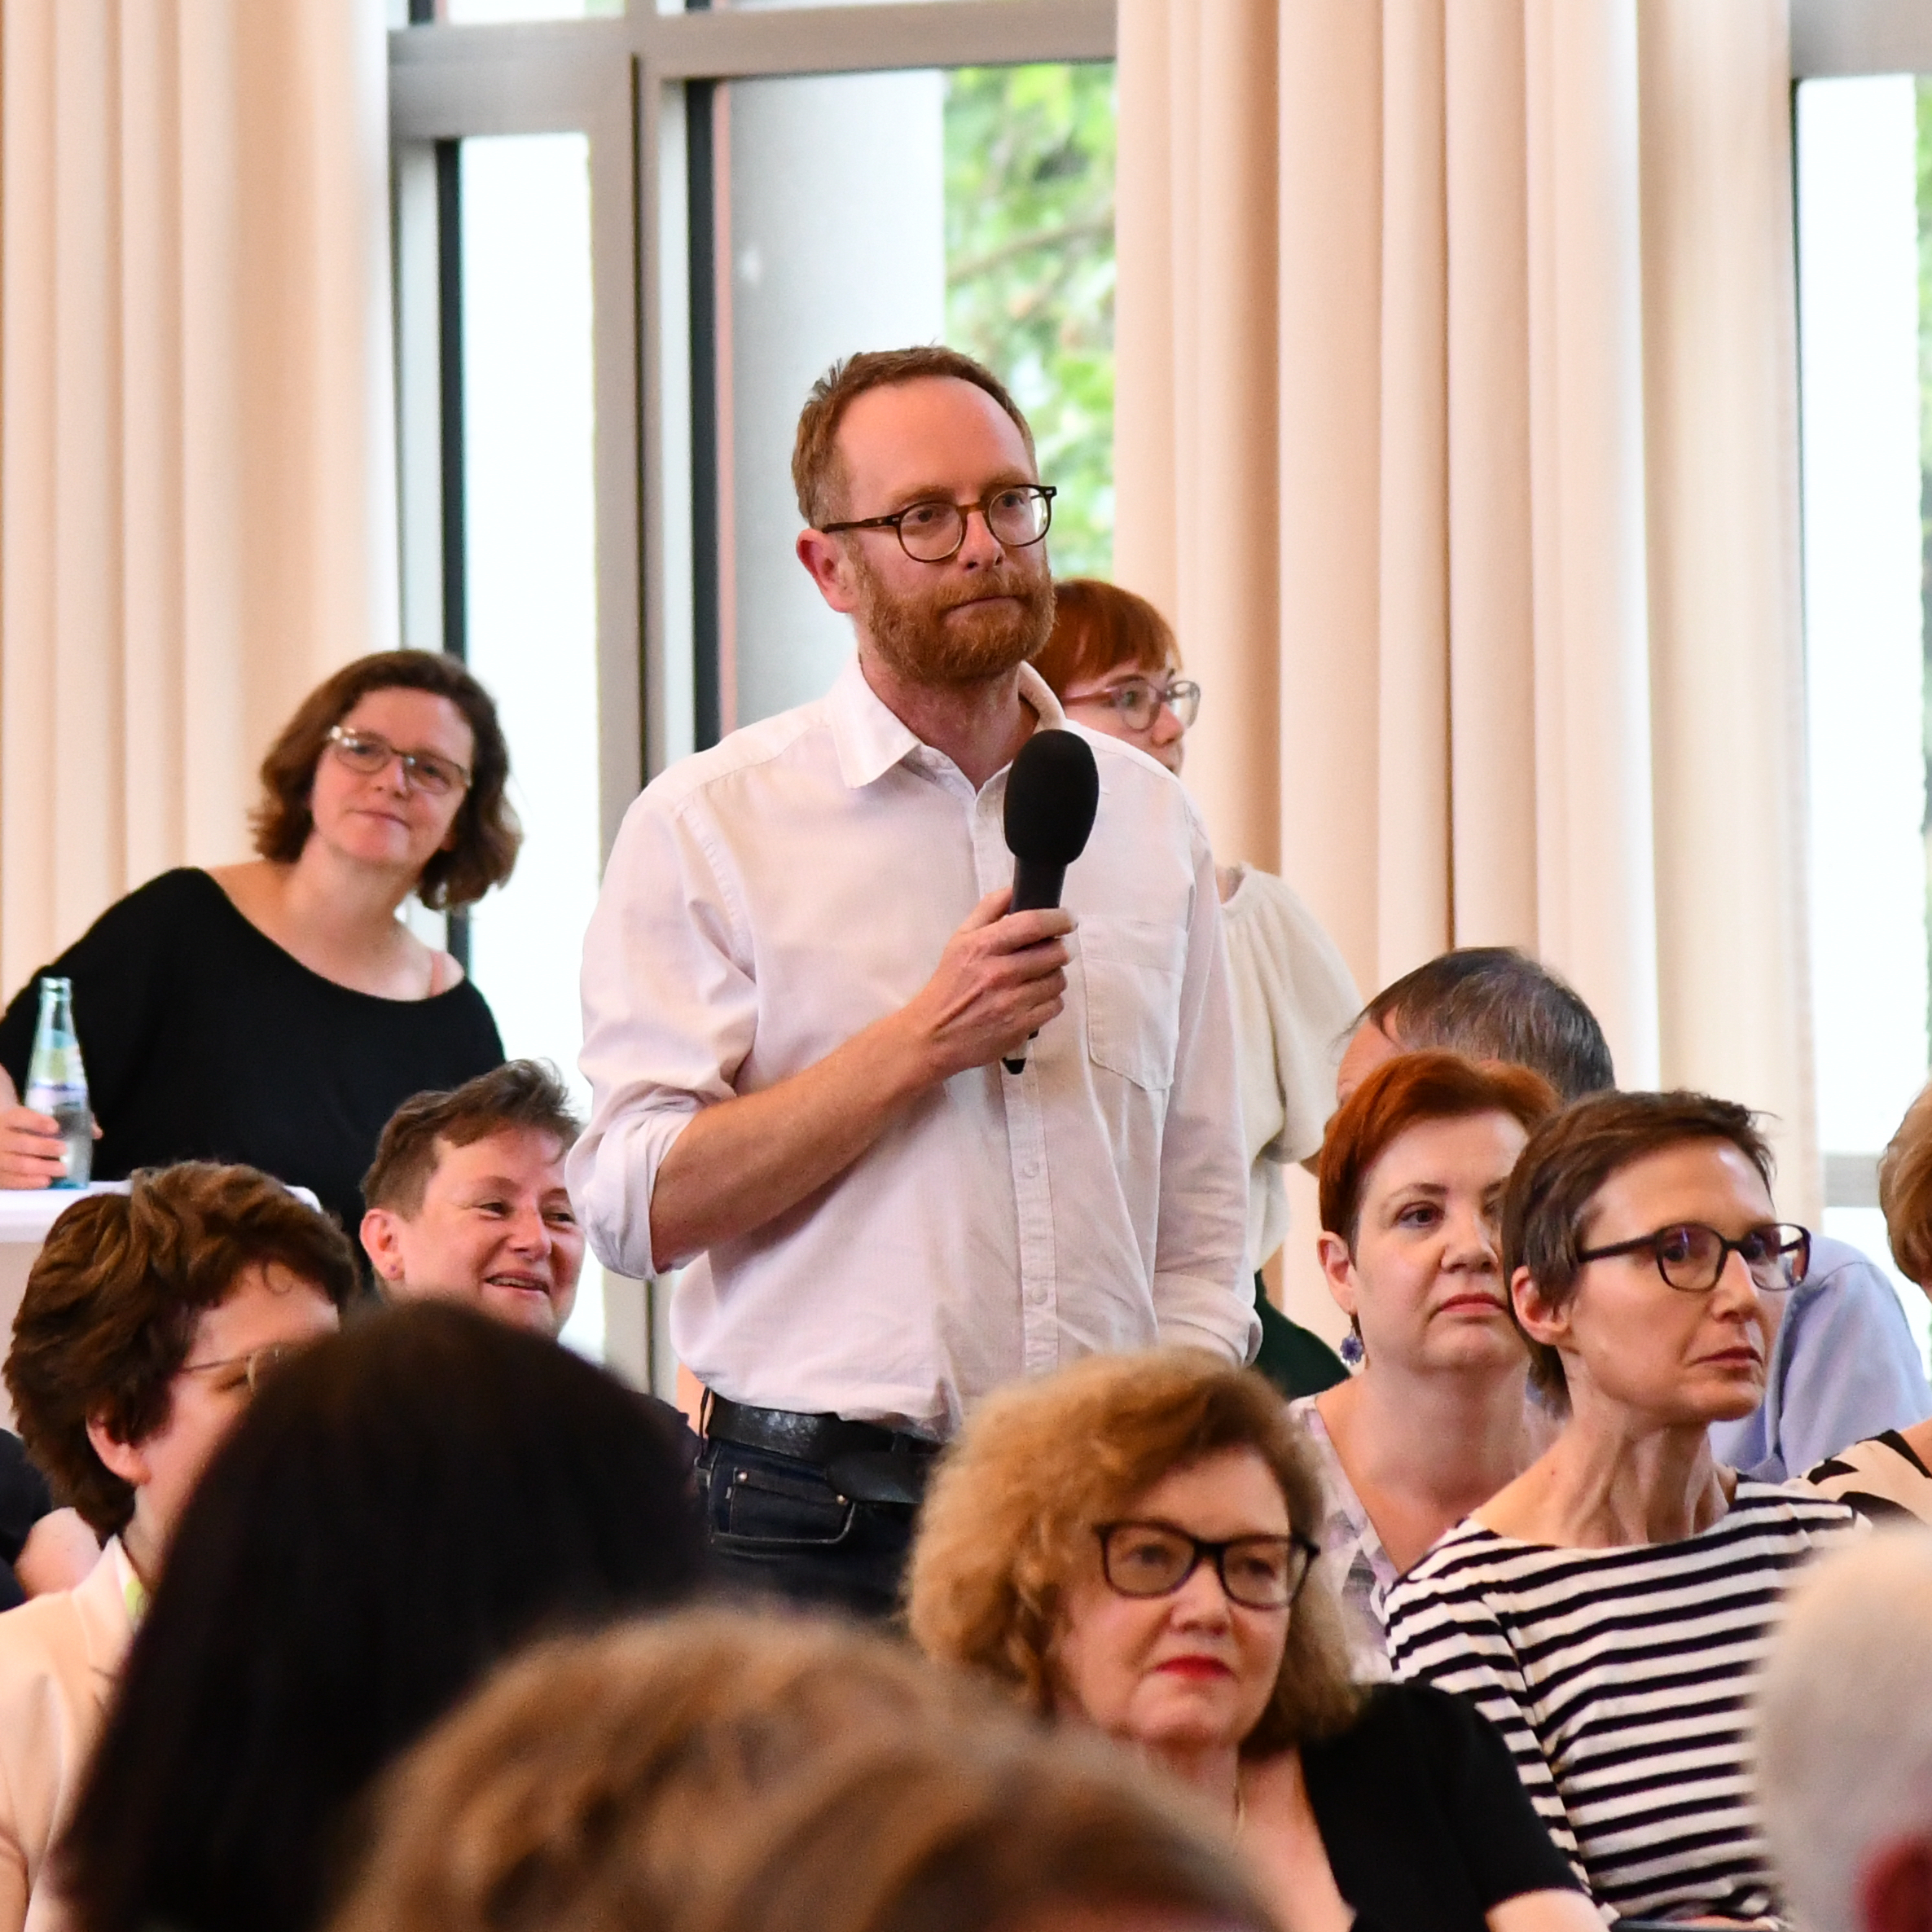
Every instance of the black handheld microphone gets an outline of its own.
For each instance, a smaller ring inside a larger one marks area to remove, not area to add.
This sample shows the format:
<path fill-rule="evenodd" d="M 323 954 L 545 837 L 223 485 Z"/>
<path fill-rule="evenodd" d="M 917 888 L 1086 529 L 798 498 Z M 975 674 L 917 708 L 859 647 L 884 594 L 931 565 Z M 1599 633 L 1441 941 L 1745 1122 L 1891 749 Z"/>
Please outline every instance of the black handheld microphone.
<path fill-rule="evenodd" d="M 1080 856 L 1091 832 L 1099 803 L 1099 774 L 1091 749 L 1081 736 L 1068 730 L 1052 728 L 1038 731 L 1022 746 L 1009 771 L 1004 803 L 1004 836 L 1016 861 L 1011 909 L 1013 912 L 1056 907 L 1060 904 L 1067 867 Z M 1002 1059 L 1008 1073 L 1019 1074 L 1025 1066 L 1025 1047 Z"/>

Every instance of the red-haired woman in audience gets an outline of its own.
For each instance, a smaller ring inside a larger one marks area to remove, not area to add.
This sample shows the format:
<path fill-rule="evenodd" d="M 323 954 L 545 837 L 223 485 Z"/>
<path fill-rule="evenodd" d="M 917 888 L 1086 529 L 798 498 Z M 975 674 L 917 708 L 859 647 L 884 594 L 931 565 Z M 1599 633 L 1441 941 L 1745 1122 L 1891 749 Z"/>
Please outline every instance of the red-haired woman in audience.
<path fill-rule="evenodd" d="M 1438 1543 L 1388 1594 L 1390 1653 L 1398 1678 L 1427 1682 L 1474 1701 L 1503 1737 L 1539 1813 L 1605 1909 L 1621 1917 L 1723 1925 L 1776 1924 L 1778 1905 L 1759 1831 L 1746 1730 L 1753 1690 L 1792 1570 L 1852 1525 L 1851 1512 L 1800 1484 L 1761 1484 L 1715 1461 L 1709 1425 L 1749 1414 L 1762 1399 L 1780 1298 L 1806 1275 L 1809 1234 L 1776 1219 L 1768 1148 L 1745 1107 L 1693 1092 L 1592 1096 L 1543 1123 L 1517 1160 L 1502 1205 L 1503 1258 L 1516 1317 L 1530 1343 L 1537 1385 L 1565 1422 L 1544 1455 Z"/>
<path fill-rule="evenodd" d="M 1321 1563 L 1344 1606 L 1355 1668 L 1367 1679 L 1388 1675 L 1382 1605 L 1386 1591 L 1439 1537 L 1529 1464 L 1548 1438 L 1527 1399 L 1528 1352 L 1511 1318 L 1499 1257 L 1497 1212 L 1513 1164 L 1532 1129 L 1557 1107 L 1552 1089 L 1529 1069 L 1429 1050 L 1387 1060 L 1361 1082 L 1330 1123 L 1321 1157 L 1319 1252 L 1325 1276 L 1363 1347 L 1363 1368 L 1349 1381 L 1293 1405 L 1315 1447 L 1324 1501 Z"/>
<path fill-rule="evenodd" d="M 1343 1381 L 1346 1370 L 1325 1342 L 1276 1311 L 1264 1293 L 1258 1271 L 1281 1247 L 1289 1227 L 1284 1169 L 1315 1152 L 1329 1111 L 1338 1050 L 1360 1004 L 1352 979 L 1335 946 L 1294 892 L 1280 878 L 1241 863 L 1217 867 L 1237 1027 L 1240 1104 L 1250 1173 L 1247 1246 L 1264 1337 L 1256 1366 L 1288 1394 L 1309 1394 Z M 1168 623 L 1147 599 L 1100 579 L 1072 578 L 1056 584 L 1054 630 L 1034 665 L 1077 722 L 1135 745 L 1178 775 L 1183 762 L 1184 738 L 1201 702 L 1200 686 L 1180 677 L 1178 646 Z"/>
<path fill-rule="evenodd" d="M 1262 1881 L 1284 1932 L 1600 1932 L 1600 1922 L 1539 1824 L 1497 1737 L 1460 1700 L 1407 1686 L 1359 1687 L 1350 1680 L 1336 1602 L 1310 1565 L 1321 1507 L 1304 1437 L 1263 1380 L 1192 1350 L 1090 1358 L 1063 1372 L 1005 1389 L 981 1404 L 946 1456 L 924 1507 L 908 1581 L 910 1628 L 929 1656 L 986 1674 L 1032 1710 L 1098 1728 L 1172 1773 L 1213 1807 Z"/>
<path fill-rule="evenodd" d="M 1873 1521 L 1908 1517 L 1932 1525 L 1932 1420 L 1924 1420 L 1858 1442 L 1812 1469 L 1807 1480 Z M 1932 1087 L 1928 1087 L 1912 1101 L 1878 1166 L 1879 1196 L 1891 1252 L 1901 1271 L 1932 1295 Z"/>
<path fill-rule="evenodd" d="M 187 1497 L 217 1444 L 242 1413 L 256 1385 L 286 1353 L 331 1331 L 358 1285 L 353 1256 L 342 1232 L 275 1182 L 247 1167 L 187 1165 L 136 1176 L 129 1194 L 98 1194 L 76 1203 L 55 1223 L 29 1275 L 4 1373 L 28 1446 L 56 1490 L 108 1543 L 85 1582 L 0 1616 L 0 1932 L 54 1925 L 65 1917 L 42 1877 L 50 1846 L 64 1824 L 109 1690 Z"/>
<path fill-rule="evenodd" d="M 459 662 L 438 652 L 395 652 L 362 658 L 336 672 L 305 699 L 263 761 L 252 861 L 207 871 L 187 867 L 160 874 L 112 907 L 46 971 L 72 979 L 75 1020 L 100 1134 L 94 1178 L 109 1179 L 184 1159 L 239 1160 L 312 1191 L 346 1228 L 360 1225 L 358 1183 L 389 1114 L 414 1092 L 452 1087 L 502 1062 L 501 1043 L 488 1006 L 454 959 L 415 936 L 398 914 L 411 894 L 433 910 L 466 907 L 511 875 L 520 833 L 506 797 L 509 754 L 490 697 Z M 0 1019 L 0 1188 L 45 1188 L 64 1173 L 64 1147 L 52 1119 L 20 1105 L 37 1016 L 36 974 Z"/>

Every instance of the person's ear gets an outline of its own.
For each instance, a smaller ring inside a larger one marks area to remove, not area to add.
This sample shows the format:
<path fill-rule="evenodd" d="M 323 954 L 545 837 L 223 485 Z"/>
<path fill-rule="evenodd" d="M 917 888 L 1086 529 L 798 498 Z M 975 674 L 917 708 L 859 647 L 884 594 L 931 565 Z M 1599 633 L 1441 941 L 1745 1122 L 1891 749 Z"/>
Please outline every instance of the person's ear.
<path fill-rule="evenodd" d="M 1932 1932 L 1932 1846 L 1922 1840 L 1908 1839 L 1884 1845 L 1865 1859 L 1857 1877 L 1857 1922 L 1864 1932 Z"/>
<path fill-rule="evenodd" d="M 856 573 L 845 546 L 836 538 L 809 527 L 799 533 L 795 544 L 796 553 L 828 607 L 842 614 L 851 614 L 860 602 Z"/>
<path fill-rule="evenodd" d="M 378 1207 L 367 1210 L 359 1229 L 362 1245 L 377 1276 L 392 1285 L 402 1282 L 405 1270 L 402 1247 L 400 1218 L 390 1210 Z"/>
<path fill-rule="evenodd" d="M 86 1429 L 90 1443 L 102 1464 L 113 1474 L 138 1489 L 151 1479 L 151 1467 L 140 1444 L 124 1442 L 112 1434 L 101 1413 L 97 1412 L 88 1416 Z"/>
<path fill-rule="evenodd" d="M 1344 1313 L 1353 1318 L 1359 1314 L 1359 1289 L 1355 1262 L 1346 1242 L 1338 1236 L 1325 1231 L 1318 1236 L 1317 1252 L 1325 1283 L 1333 1300 Z"/>
<path fill-rule="evenodd" d="M 1558 1308 L 1552 1306 L 1526 1267 L 1518 1267 L 1511 1278 L 1509 1290 L 1518 1324 L 1532 1341 L 1559 1348 L 1570 1335 L 1570 1302 Z"/>

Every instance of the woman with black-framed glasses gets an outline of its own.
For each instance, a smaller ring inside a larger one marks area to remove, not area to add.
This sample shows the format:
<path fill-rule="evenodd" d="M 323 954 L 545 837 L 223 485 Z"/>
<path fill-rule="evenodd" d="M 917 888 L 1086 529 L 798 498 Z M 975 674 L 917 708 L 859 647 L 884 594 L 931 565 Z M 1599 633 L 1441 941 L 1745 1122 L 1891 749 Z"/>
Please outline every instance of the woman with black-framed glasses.
<path fill-rule="evenodd" d="M 1851 1512 L 1802 1486 L 1759 1483 L 1715 1462 L 1708 1426 L 1749 1414 L 1761 1399 L 1780 1298 L 1804 1276 L 1810 1236 L 1778 1218 L 1771 1195 L 1772 1156 L 1748 1109 L 1697 1093 L 1601 1093 L 1575 1104 L 1534 1134 L 1515 1164 L 1502 1205 L 1503 1265 L 1538 1387 L 1567 1420 L 1547 1452 L 1435 1546 L 1387 1595 L 1390 1651 L 1395 1673 L 1471 1697 L 1503 1735 L 1538 1810 L 1600 1903 L 1620 1917 L 1741 1925 L 1778 1922 L 1751 1796 L 1745 1723 L 1754 1682 L 1791 1571 L 1851 1523 Z"/>
<path fill-rule="evenodd" d="M 492 698 L 459 661 L 438 652 L 375 653 L 345 665 L 308 695 L 266 753 L 252 823 L 256 857 L 235 865 L 165 870 L 117 901 L 44 971 L 68 977 L 99 1135 L 93 1177 L 120 1180 L 138 1169 L 192 1159 L 241 1160 L 310 1190 L 352 1232 L 362 1217 L 359 1184 L 390 1113 L 414 1093 L 452 1088 L 503 1062 L 502 1044 L 487 1002 L 457 960 L 411 931 L 402 913 L 410 898 L 436 911 L 465 907 L 511 875 L 520 834 L 506 794 L 510 757 Z M 51 1117 L 15 1103 L 24 1091 L 36 1019 L 38 973 L 22 986 L 0 1022 L 0 1188 L 44 1188 L 62 1176 L 64 1144 Z"/>
<path fill-rule="evenodd" d="M 1188 1783 L 1220 1814 L 1289 1932 L 1592 1932 L 1601 1923 L 1543 1831 L 1495 1735 L 1458 1700 L 1408 1685 L 1360 1686 L 1350 1681 L 1337 1602 L 1314 1562 L 1322 1500 L 1306 1442 L 1278 1394 L 1260 1377 L 1189 1350 L 1091 1358 L 1059 1373 L 1006 1389 L 982 1403 L 948 1453 L 925 1504 L 907 1586 L 911 1634 L 930 1657 L 989 1675 L 1041 1715 L 1099 1729 Z"/>

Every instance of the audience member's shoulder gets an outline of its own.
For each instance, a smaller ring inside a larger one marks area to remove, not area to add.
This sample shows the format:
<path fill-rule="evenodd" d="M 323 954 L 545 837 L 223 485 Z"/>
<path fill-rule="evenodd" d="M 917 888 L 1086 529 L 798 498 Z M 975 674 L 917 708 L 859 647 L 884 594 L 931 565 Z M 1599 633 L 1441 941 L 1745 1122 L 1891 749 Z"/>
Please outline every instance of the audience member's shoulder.
<path fill-rule="evenodd" d="M 1807 1480 L 1768 1482 L 1741 1474 L 1737 1480 L 1732 1508 L 1723 1521 L 1739 1530 L 1749 1530 L 1760 1524 L 1789 1526 L 1808 1535 L 1829 1536 L 1855 1527 L 1856 1516 L 1849 1507 L 1824 1494 Z"/>
<path fill-rule="evenodd" d="M 721 784 L 777 760 L 828 722 L 826 702 L 820 700 L 737 729 L 715 745 L 675 762 L 650 783 L 631 806 L 630 811 L 673 811 Z"/>
<path fill-rule="evenodd" d="M 82 1612 L 77 1600 L 77 1588 L 44 1593 L 0 1614 L 0 1712 L 20 1690 L 65 1665 L 86 1664 L 86 1641 Z"/>
<path fill-rule="evenodd" d="M 1399 1596 L 1416 1597 L 1478 1586 L 1494 1577 L 1499 1564 L 1512 1549 L 1526 1547 L 1512 1544 L 1470 1517 L 1447 1531 L 1393 1587 L 1388 1595 L 1391 1609 Z"/>
<path fill-rule="evenodd" d="M 1811 1238 L 1809 1267 L 1800 1291 L 1815 1292 L 1829 1288 L 1868 1288 L 1874 1285 L 1884 1290 L 1888 1299 L 1895 1299 L 1889 1280 L 1880 1266 L 1852 1244 L 1826 1235 L 1814 1233 Z"/>
<path fill-rule="evenodd" d="M 1853 1444 L 1813 1468 L 1804 1479 L 1807 1485 L 1873 1522 L 1914 1521 L 1932 1523 L 1932 1473 L 1899 1431 L 1889 1431 Z"/>
<path fill-rule="evenodd" d="M 219 882 L 206 869 L 182 866 L 160 873 L 122 897 L 103 914 L 96 926 L 115 925 L 124 928 L 173 926 L 187 920 L 200 920 L 231 903 Z"/>

